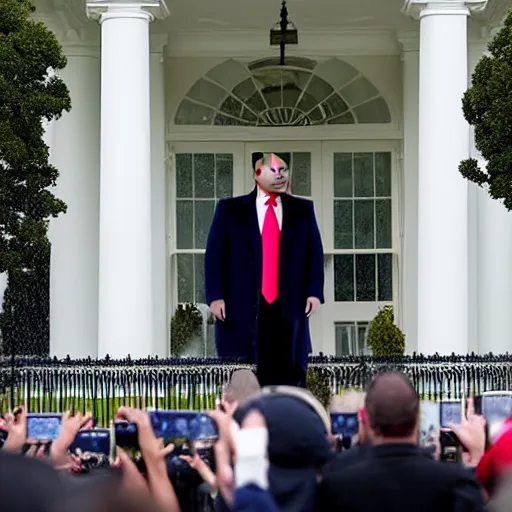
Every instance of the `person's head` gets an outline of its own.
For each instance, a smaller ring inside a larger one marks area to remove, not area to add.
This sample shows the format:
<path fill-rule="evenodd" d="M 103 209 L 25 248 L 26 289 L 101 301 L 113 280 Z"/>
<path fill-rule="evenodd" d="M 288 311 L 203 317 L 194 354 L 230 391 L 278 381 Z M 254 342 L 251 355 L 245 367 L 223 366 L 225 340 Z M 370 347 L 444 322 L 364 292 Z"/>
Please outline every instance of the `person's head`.
<path fill-rule="evenodd" d="M 327 412 L 320 402 L 309 392 L 304 389 L 285 386 L 263 388 L 261 394 L 250 400 L 241 409 L 241 423 L 246 418 L 249 412 L 255 409 L 263 415 L 268 429 L 269 489 L 281 512 L 292 512 L 312 509 L 315 500 L 318 478 L 325 463 L 331 459 L 332 455 L 328 439 L 330 428 L 330 421 Z"/>
<path fill-rule="evenodd" d="M 373 444 L 378 444 L 398 442 L 417 443 L 418 437 L 419 415 L 419 396 L 406 375 L 393 371 L 379 374 L 373 379 L 367 391 L 364 409 L 361 416 L 361 422 L 365 437 Z"/>
<path fill-rule="evenodd" d="M 330 406 L 330 413 L 337 413 L 358 414 L 358 433 L 356 437 L 352 439 L 352 445 L 358 442 L 363 443 L 368 442 L 362 424 L 362 417 L 365 401 L 366 393 L 358 391 L 350 391 L 341 395 L 336 395 L 332 398 Z"/>
<path fill-rule="evenodd" d="M 290 175 L 289 166 L 289 154 L 283 153 L 263 153 L 260 152 L 252 154 L 252 161 L 255 181 L 263 191 L 276 194 L 287 193 Z"/>
<path fill-rule="evenodd" d="M 234 372 L 229 383 L 225 386 L 223 394 L 223 399 L 227 402 L 231 404 L 243 405 L 245 402 L 259 393 L 261 389 L 257 378 L 251 370 L 242 369 Z"/>

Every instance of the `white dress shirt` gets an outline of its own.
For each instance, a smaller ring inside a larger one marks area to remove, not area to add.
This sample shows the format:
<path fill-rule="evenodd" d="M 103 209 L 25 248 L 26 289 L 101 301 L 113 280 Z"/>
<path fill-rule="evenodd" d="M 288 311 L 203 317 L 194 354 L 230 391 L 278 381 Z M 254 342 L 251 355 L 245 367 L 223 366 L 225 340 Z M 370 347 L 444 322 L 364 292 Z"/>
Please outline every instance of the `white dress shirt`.
<path fill-rule="evenodd" d="M 261 233 L 263 229 L 263 225 L 266 213 L 269 206 L 266 205 L 269 195 L 259 187 L 257 189 L 256 206 L 258 218 L 259 228 Z M 282 210 L 282 201 L 279 195 L 276 199 L 277 206 L 274 206 L 274 208 L 280 229 L 282 229 L 282 219 L 283 215 Z"/>

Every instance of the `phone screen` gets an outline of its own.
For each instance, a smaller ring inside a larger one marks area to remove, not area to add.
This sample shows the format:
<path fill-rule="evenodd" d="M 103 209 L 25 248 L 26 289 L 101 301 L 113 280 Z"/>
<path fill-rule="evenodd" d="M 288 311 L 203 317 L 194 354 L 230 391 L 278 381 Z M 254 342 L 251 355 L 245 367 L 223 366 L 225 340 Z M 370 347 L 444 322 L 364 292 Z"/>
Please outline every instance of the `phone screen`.
<path fill-rule="evenodd" d="M 462 410 L 461 400 L 455 401 L 444 401 L 440 403 L 440 427 L 447 427 L 451 423 L 456 424 L 460 424 L 462 419 Z"/>
<path fill-rule="evenodd" d="M 164 443 L 182 444 L 188 441 L 200 441 L 204 442 L 211 441 L 215 441 L 218 437 L 218 430 L 214 420 L 205 414 L 192 411 L 154 411 L 150 413 L 151 422 L 156 436 L 164 439 Z"/>
<path fill-rule="evenodd" d="M 512 416 L 512 394 L 506 393 L 493 393 L 485 394 L 482 397 L 482 413 L 488 425 L 489 430 L 489 434 L 492 438 L 499 431 L 504 421 Z"/>
<path fill-rule="evenodd" d="M 357 413 L 331 413 L 331 431 L 333 435 L 340 436 L 344 438 L 351 438 L 358 434 L 358 418 Z"/>
<path fill-rule="evenodd" d="M 27 438 L 31 440 L 44 441 L 55 441 L 60 435 L 62 415 L 60 414 L 45 414 L 29 413 L 27 416 Z"/>

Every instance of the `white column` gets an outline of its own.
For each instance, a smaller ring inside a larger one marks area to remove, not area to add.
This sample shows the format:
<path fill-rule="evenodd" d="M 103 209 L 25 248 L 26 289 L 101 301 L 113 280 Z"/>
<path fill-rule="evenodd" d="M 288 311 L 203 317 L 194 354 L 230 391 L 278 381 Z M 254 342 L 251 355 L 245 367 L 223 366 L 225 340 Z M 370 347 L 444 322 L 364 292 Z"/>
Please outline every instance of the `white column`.
<path fill-rule="evenodd" d="M 68 65 L 59 73 L 70 91 L 72 110 L 54 123 L 51 161 L 60 173 L 54 193 L 67 204 L 67 212 L 50 222 L 49 237 L 51 245 L 50 308 L 50 351 L 52 356 L 80 358 L 97 356 L 98 260 L 99 184 L 100 74 L 99 47 L 65 46 L 64 50 L 68 59 Z"/>
<path fill-rule="evenodd" d="M 468 245 L 467 182 L 458 171 L 459 162 L 469 156 L 469 127 L 462 114 L 461 100 L 468 84 L 467 51 L 467 34 L 468 2 L 440 1 L 431 4 L 414 0 L 407 2 L 408 7 L 420 7 L 419 153 L 418 240 L 418 351 L 425 354 L 468 353 Z"/>
<path fill-rule="evenodd" d="M 152 36 L 150 47 L 150 79 L 151 101 L 151 195 L 152 217 L 152 242 L 153 324 L 154 354 L 165 358 L 168 354 L 169 340 L 168 303 L 168 278 L 167 221 L 169 212 L 168 205 L 168 195 L 165 152 L 166 136 L 166 124 L 165 69 L 164 48 L 167 40 L 166 36 Z"/>
<path fill-rule="evenodd" d="M 473 185 L 476 207 L 477 231 L 478 240 L 477 249 L 477 281 L 478 297 L 477 304 L 478 352 L 485 353 L 503 354 L 512 351 L 511 335 L 512 331 L 512 317 L 510 310 L 512 299 L 512 213 L 506 210 L 501 201 L 490 198 L 487 190 Z M 477 63 L 484 54 L 486 47 L 481 45 L 470 45 L 469 62 L 471 75 Z M 479 160 L 480 169 L 485 169 L 486 163 L 475 147 L 473 133 L 471 133 L 471 157 Z"/>
<path fill-rule="evenodd" d="M 403 147 L 403 191 L 402 195 L 403 211 L 401 216 L 402 222 L 402 299 L 402 327 L 406 341 L 406 352 L 411 353 L 417 350 L 418 336 L 418 298 L 417 294 L 418 280 L 418 135 L 419 57 L 419 39 L 411 35 L 401 35 L 399 39 L 402 45 L 403 81 L 404 138 Z"/>
<path fill-rule="evenodd" d="M 159 1 L 122 4 L 115 2 L 101 2 L 101 12 L 98 12 L 97 2 L 89 1 L 90 15 L 99 16 L 102 40 L 101 87 L 101 165 L 100 210 L 99 307 L 98 356 L 143 358 L 154 353 L 153 324 L 151 190 L 150 93 L 149 42 L 149 24 L 154 17 L 144 6 L 150 4 L 159 7 Z"/>

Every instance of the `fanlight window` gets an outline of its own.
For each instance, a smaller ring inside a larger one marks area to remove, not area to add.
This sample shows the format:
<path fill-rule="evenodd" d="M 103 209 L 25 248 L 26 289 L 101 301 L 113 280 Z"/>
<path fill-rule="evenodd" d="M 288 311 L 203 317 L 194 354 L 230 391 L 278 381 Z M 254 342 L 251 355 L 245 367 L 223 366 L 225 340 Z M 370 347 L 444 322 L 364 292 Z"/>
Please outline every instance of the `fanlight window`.
<path fill-rule="evenodd" d="M 287 66 L 280 66 L 277 59 L 267 59 L 254 62 L 247 66 L 235 60 L 228 60 L 215 67 L 193 85 L 180 104 L 175 117 L 175 125 L 269 126 L 290 126 L 391 123 L 391 115 L 387 104 L 375 87 L 355 68 L 336 58 L 320 63 L 304 58 L 289 58 Z"/>

